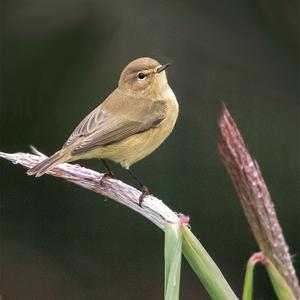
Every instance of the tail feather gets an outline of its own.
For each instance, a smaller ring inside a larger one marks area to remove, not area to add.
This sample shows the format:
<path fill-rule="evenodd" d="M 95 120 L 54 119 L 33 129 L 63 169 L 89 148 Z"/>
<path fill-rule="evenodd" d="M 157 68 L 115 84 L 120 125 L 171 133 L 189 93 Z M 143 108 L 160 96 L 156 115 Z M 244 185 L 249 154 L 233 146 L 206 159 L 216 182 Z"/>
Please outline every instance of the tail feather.
<path fill-rule="evenodd" d="M 41 176 L 48 171 L 57 165 L 64 162 L 68 161 L 68 158 L 64 152 L 60 151 L 57 152 L 48 158 L 39 163 L 35 166 L 28 170 L 27 173 L 29 175 L 36 175 L 34 176 L 39 177 Z"/>

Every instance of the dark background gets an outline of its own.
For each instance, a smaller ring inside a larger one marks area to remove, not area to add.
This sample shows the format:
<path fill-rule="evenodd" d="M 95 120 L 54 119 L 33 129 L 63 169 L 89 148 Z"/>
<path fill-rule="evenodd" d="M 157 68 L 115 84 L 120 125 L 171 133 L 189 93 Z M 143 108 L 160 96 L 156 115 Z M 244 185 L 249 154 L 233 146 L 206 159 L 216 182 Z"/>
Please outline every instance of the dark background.
<path fill-rule="evenodd" d="M 214 259 L 236 293 L 241 295 L 246 262 L 250 255 L 258 249 L 217 151 L 218 125 L 222 102 L 226 103 L 235 118 L 251 152 L 258 161 L 271 192 L 285 236 L 299 272 L 300 227 L 299 186 L 299 65 L 297 44 L 299 12 L 298 1 L 245 1 L 238 0 L 146 1 L 20 0 L 1 1 L 1 57 L 0 151 L 13 152 L 28 152 L 30 143 L 46 154 L 51 154 L 60 147 L 80 120 L 104 99 L 116 86 L 120 72 L 127 63 L 137 57 L 148 56 L 173 64 L 168 71 L 168 79 L 180 103 L 180 115 L 173 133 L 155 153 L 135 165 L 133 169 L 151 189 L 154 194 L 165 201 L 173 210 L 190 215 L 192 229 Z M 4 300 L 45 299 L 162 299 L 164 270 L 163 253 L 164 234 L 146 219 L 110 200 L 61 180 L 46 176 L 37 179 L 27 176 L 23 168 L 0 160 L 1 231 L 1 292 Z M 201 284 L 183 259 L 181 290 L 181 299 L 209 299 Z M 255 299 L 274 299 L 272 288 L 264 268 L 258 265 L 255 275 Z M 129 183 L 133 182 L 119 166 L 113 165 L 118 177 Z M 103 170 L 101 163 L 96 160 L 82 163 L 97 170 Z"/>

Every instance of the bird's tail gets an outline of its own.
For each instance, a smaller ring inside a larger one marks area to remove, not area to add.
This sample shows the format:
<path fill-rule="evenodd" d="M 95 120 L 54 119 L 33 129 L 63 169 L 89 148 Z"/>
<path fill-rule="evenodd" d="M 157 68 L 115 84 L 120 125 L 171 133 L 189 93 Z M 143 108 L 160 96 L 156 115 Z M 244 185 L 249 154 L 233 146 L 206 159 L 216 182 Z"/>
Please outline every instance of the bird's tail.
<path fill-rule="evenodd" d="M 48 158 L 39 163 L 35 166 L 28 170 L 27 173 L 29 175 L 36 175 L 34 176 L 39 177 L 41 176 L 48 171 L 57 165 L 61 163 L 67 162 L 69 159 L 69 155 L 64 151 L 60 150 Z"/>

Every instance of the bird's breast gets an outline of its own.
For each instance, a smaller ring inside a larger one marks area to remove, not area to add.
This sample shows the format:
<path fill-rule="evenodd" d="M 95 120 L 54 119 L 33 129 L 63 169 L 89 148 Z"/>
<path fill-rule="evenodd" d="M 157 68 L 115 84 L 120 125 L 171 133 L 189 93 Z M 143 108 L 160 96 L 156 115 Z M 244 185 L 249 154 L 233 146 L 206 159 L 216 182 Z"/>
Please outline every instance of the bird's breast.
<path fill-rule="evenodd" d="M 134 135 L 118 143 L 123 150 L 122 157 L 119 157 L 118 161 L 123 167 L 128 168 L 133 164 L 138 161 L 142 159 L 151 153 L 160 146 L 163 141 L 169 136 L 173 129 L 177 119 L 179 110 L 177 101 L 175 95 L 170 88 L 170 93 L 168 99 L 166 99 L 166 116 L 164 120 L 157 126 L 143 132 Z"/>

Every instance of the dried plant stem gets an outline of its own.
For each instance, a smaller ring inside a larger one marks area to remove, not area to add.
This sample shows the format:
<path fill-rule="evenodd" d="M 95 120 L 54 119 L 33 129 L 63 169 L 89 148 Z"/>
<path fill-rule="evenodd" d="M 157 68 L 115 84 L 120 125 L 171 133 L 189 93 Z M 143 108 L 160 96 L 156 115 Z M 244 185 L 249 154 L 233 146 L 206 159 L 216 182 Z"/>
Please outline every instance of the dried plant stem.
<path fill-rule="evenodd" d="M 185 234 L 185 246 L 182 250 L 183 253 L 202 282 L 210 295 L 215 295 L 212 299 L 238 299 L 214 262 L 197 239 L 187 227 L 189 218 L 181 214 L 177 214 L 170 209 L 160 200 L 152 196 L 148 196 L 143 200 L 142 207 L 138 205 L 141 192 L 130 186 L 118 180 L 110 179 L 105 179 L 103 185 L 100 184 L 100 180 L 103 174 L 72 164 L 65 163 L 57 166 L 47 173 L 50 175 L 60 177 L 117 201 L 136 211 L 150 220 L 164 231 L 168 228 L 167 224 L 172 223 L 179 225 L 181 229 Z M 15 164 L 20 164 L 28 168 L 34 166 L 45 158 L 43 154 L 34 149 L 35 154 L 20 153 L 10 154 L 0 152 L 0 157 L 11 161 Z M 180 234 L 180 247 L 176 249 L 175 262 L 171 259 L 170 266 L 174 263 L 179 264 L 181 259 L 181 232 Z M 180 272 L 180 265 L 176 265 L 176 268 L 170 267 L 176 274 L 170 274 L 178 281 Z M 173 282 L 172 279 L 168 286 L 173 293 Z M 179 284 L 174 289 L 175 294 L 178 294 Z M 173 294 L 170 295 L 173 300 Z"/>
<path fill-rule="evenodd" d="M 100 185 L 100 180 L 103 175 L 104 174 L 73 164 L 64 163 L 57 166 L 48 172 L 47 174 L 65 179 L 82 187 L 103 195 L 127 206 L 147 218 L 163 230 L 164 230 L 167 223 L 178 223 L 179 219 L 176 213 L 166 206 L 162 201 L 151 195 L 144 198 L 142 207 L 139 206 L 139 197 L 141 193 L 140 191 L 131 186 L 126 184 L 119 180 L 106 178 L 102 182 L 104 183 Z M 33 148 L 35 154 L 23 153 L 17 153 L 11 154 L 0 152 L 0 157 L 8 160 L 15 164 L 20 164 L 28 168 L 31 168 L 47 157 Z"/>
<path fill-rule="evenodd" d="M 296 299 L 300 299 L 300 289 L 297 277 L 292 262 L 288 247 L 285 241 L 283 233 L 277 217 L 273 202 L 258 165 L 252 158 L 249 153 L 235 122 L 226 107 L 224 107 L 220 122 L 221 142 L 219 146 L 219 150 L 227 170 L 231 178 L 238 195 L 248 221 L 259 246 L 268 260 L 270 260 L 285 280 L 294 294 Z"/>

